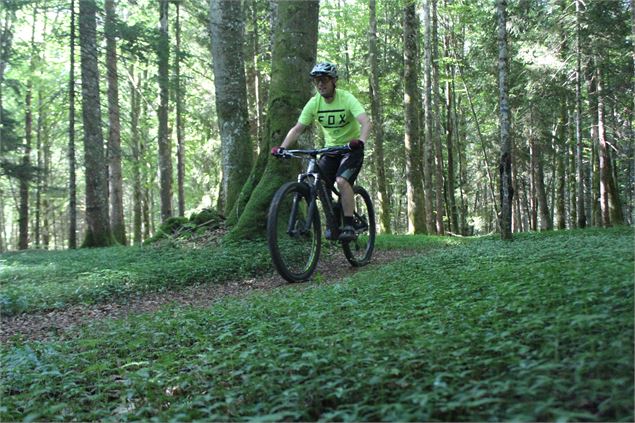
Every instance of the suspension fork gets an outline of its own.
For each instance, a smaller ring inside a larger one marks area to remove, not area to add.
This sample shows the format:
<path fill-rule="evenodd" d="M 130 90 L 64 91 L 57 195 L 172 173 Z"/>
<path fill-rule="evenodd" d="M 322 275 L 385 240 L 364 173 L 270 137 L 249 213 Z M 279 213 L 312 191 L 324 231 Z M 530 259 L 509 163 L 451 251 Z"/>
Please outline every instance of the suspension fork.
<path fill-rule="evenodd" d="M 289 235 L 293 235 L 297 234 L 297 230 L 299 229 L 301 235 L 310 231 L 314 216 L 317 211 L 317 202 L 316 185 L 307 183 L 309 190 L 307 215 L 303 228 L 296 228 L 297 217 L 302 197 L 301 193 L 295 193 L 293 200 L 287 228 L 287 232 Z"/>

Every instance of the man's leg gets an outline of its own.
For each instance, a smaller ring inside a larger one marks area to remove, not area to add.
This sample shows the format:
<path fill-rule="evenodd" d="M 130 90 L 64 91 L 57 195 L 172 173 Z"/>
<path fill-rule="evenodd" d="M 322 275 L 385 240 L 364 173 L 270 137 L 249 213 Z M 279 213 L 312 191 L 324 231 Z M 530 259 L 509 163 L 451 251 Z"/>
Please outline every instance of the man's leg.
<path fill-rule="evenodd" d="M 354 212 L 353 195 L 353 189 L 351 185 L 345 178 L 341 177 L 337 177 L 336 180 L 339 192 L 340 192 L 340 197 L 343 210 L 343 215 L 346 217 L 352 217 Z"/>

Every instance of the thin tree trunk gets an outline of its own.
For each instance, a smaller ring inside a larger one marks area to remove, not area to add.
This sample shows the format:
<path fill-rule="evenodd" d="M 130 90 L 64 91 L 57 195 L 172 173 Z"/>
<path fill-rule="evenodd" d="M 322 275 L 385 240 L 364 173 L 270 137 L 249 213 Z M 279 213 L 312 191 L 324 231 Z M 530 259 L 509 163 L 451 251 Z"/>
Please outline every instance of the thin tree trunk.
<path fill-rule="evenodd" d="M 80 0 L 80 33 L 82 81 L 82 103 L 84 135 L 85 178 L 86 186 L 86 232 L 83 247 L 96 247 L 112 245 L 114 241 L 109 225 L 107 195 L 108 188 L 105 176 L 104 147 L 103 136 L 101 126 L 101 114 L 96 36 L 96 5 L 94 0 Z"/>
<path fill-rule="evenodd" d="M 607 227 L 612 226 L 609 205 L 609 180 L 612 176 L 612 172 L 609 168 L 608 152 L 607 147 L 606 132 L 604 124 L 604 102 L 601 70 L 596 67 L 597 89 L 597 112 L 598 134 L 599 179 L 600 193 L 600 206 L 602 221 L 602 226 Z"/>
<path fill-rule="evenodd" d="M 35 221 L 33 227 L 33 238 L 34 246 L 36 249 L 40 248 L 42 217 L 42 198 L 44 173 L 43 168 L 44 157 L 42 145 L 43 115 L 43 94 L 41 86 L 39 86 L 37 94 L 37 110 L 38 114 L 36 128 L 36 152 L 37 162 L 36 189 L 35 212 Z"/>
<path fill-rule="evenodd" d="M 375 168 L 377 180 L 377 193 L 381 212 L 379 221 L 380 223 L 380 232 L 390 234 L 391 230 L 390 219 L 391 219 L 390 206 L 390 198 L 387 191 L 386 177 L 384 159 L 384 150 L 383 145 L 384 141 L 383 118 L 379 80 L 378 73 L 379 75 L 377 55 L 378 54 L 377 43 L 376 0 L 369 0 L 369 24 L 370 28 L 369 35 L 370 93 L 371 99 L 371 112 L 373 121 L 373 125 L 375 164 Z"/>
<path fill-rule="evenodd" d="M 598 154 L 599 137 L 598 132 L 598 104 L 597 81 L 596 72 L 589 72 L 588 77 L 588 102 L 589 114 L 591 122 L 590 130 L 591 150 L 590 176 L 591 180 L 591 194 L 590 198 L 591 204 L 590 226 L 603 226 L 602 219 L 600 189 L 600 166 Z"/>
<path fill-rule="evenodd" d="M 121 139 L 118 80 L 116 34 L 116 16 L 114 0 L 105 0 L 106 19 L 105 24 L 107 76 L 108 84 L 108 112 L 109 120 L 108 143 L 109 185 L 110 217 L 111 230 L 116 241 L 121 244 L 126 245 L 126 235 L 123 204 L 123 184 L 121 154 Z"/>
<path fill-rule="evenodd" d="M 405 127 L 406 171 L 407 208 L 408 220 L 408 233 L 427 233 L 426 222 L 423 210 L 424 204 L 420 189 L 422 178 L 419 164 L 422 158 L 419 153 L 420 149 L 419 130 L 419 94 L 417 73 L 418 53 L 417 41 L 419 32 L 415 4 L 411 3 L 404 8 L 404 95 Z"/>
<path fill-rule="evenodd" d="M 178 212 L 179 216 L 184 216 L 185 212 L 185 193 L 184 189 L 185 171 L 185 146 L 184 131 L 183 106 L 184 86 L 181 81 L 180 63 L 181 61 L 181 35 L 180 8 L 181 2 L 175 2 L 176 12 L 175 32 L 176 40 L 174 60 L 174 74 L 175 82 L 174 86 L 175 92 L 176 114 L 177 155 L 177 182 Z"/>
<path fill-rule="evenodd" d="M 446 142 L 448 155 L 447 164 L 448 171 L 447 182 L 448 203 L 450 226 L 452 232 L 458 235 L 459 231 L 458 213 L 455 194 L 455 180 L 454 157 L 454 130 L 456 118 L 454 95 L 454 66 L 449 63 L 446 66 L 446 73 L 448 77 L 445 88 L 446 95 L 445 99 L 446 105 Z M 449 27 L 444 38 L 444 43 L 445 55 L 451 57 L 452 33 L 452 26 L 448 23 Z"/>
<path fill-rule="evenodd" d="M 435 227 L 437 235 L 444 235 L 445 231 L 443 218 L 445 214 L 444 199 L 444 183 L 443 156 L 440 132 L 441 131 L 440 116 L 440 105 L 441 101 L 439 81 L 439 73 L 438 30 L 437 5 L 437 0 L 432 0 L 432 10 L 431 14 L 432 22 L 432 36 L 431 40 L 432 46 L 432 56 L 431 60 L 432 72 L 432 92 L 433 100 L 432 104 L 433 116 L 432 139 L 434 146 L 435 196 L 436 202 L 435 223 Z"/>
<path fill-rule="evenodd" d="M 142 241 L 142 196 L 141 173 L 141 162 L 142 158 L 140 150 L 139 127 L 140 105 L 140 96 L 138 92 L 139 83 L 135 77 L 135 72 L 132 66 L 129 71 L 130 77 L 130 84 L 131 138 L 130 142 L 132 154 L 133 188 L 133 245 L 140 245 Z"/>
<path fill-rule="evenodd" d="M 422 143 L 423 151 L 423 178 L 425 219 L 427 232 L 432 233 L 436 233 L 436 225 L 433 202 L 434 194 L 433 182 L 434 162 L 434 155 L 433 151 L 434 145 L 434 119 L 432 105 L 432 50 L 431 21 L 430 2 L 433 0 L 424 0 L 424 74 L 425 78 L 424 85 L 424 142 Z"/>
<path fill-rule="evenodd" d="M 506 26 L 507 17 L 506 12 L 507 0 L 497 0 L 498 30 L 498 42 L 499 52 L 498 63 L 499 85 L 500 129 L 500 150 L 501 152 L 499 166 L 501 211 L 499 220 L 499 224 L 501 232 L 501 239 L 506 240 L 512 240 L 512 203 L 514 191 L 512 187 L 512 154 L 511 125 L 511 112 L 508 100 L 507 53 Z"/>
<path fill-rule="evenodd" d="M 557 178 L 556 199 L 555 203 L 557 212 L 556 217 L 556 228 L 563 231 L 566 227 L 565 193 L 566 183 L 565 161 L 568 154 L 566 132 L 566 101 L 562 100 L 560 114 L 556 134 L 556 164 L 555 177 Z"/>
<path fill-rule="evenodd" d="M 585 228 L 587 222 L 585 208 L 585 195 L 584 180 L 585 176 L 583 158 L 582 124 L 581 119 L 582 107 L 581 78 L 581 57 L 580 34 L 580 4 L 581 0 L 575 0 L 576 8 L 576 147 L 577 181 L 577 226 L 580 228 Z"/>
<path fill-rule="evenodd" d="M 577 172 L 576 161 L 577 157 L 576 152 L 576 140 L 577 132 L 576 128 L 572 128 L 575 123 L 575 117 L 572 116 L 573 112 L 569 109 L 569 126 L 570 130 L 569 153 L 568 179 L 569 183 L 569 198 L 570 228 L 574 229 L 578 226 L 577 213 Z"/>
<path fill-rule="evenodd" d="M 22 168 L 22 173 L 19 178 L 19 193 L 20 197 L 19 210 L 19 243 L 18 248 L 21 250 L 27 249 L 29 244 L 29 194 L 31 174 L 31 159 L 33 124 L 32 99 L 33 78 L 35 67 L 35 32 L 37 12 L 37 6 L 34 6 L 32 18 L 31 48 L 30 69 L 30 75 L 27 82 L 27 88 L 25 102 L 25 138 L 24 149 L 21 162 Z"/>
<path fill-rule="evenodd" d="M 160 96 L 160 103 L 158 109 L 158 119 L 159 123 L 158 134 L 160 186 L 161 212 L 161 220 L 165 221 L 173 215 L 172 206 L 172 148 L 168 130 L 169 90 L 169 54 L 170 46 L 168 32 L 168 22 L 169 0 L 160 0 L 160 32 L 158 46 L 158 76 Z"/>
<path fill-rule="evenodd" d="M 77 197 L 76 174 L 75 139 L 75 41 L 75 16 L 75 0 L 71 0 L 71 13 L 70 36 L 69 42 L 70 46 L 69 85 L 69 108 L 68 149 L 69 177 L 69 204 L 68 208 L 69 212 L 69 240 L 68 245 L 71 250 L 77 248 Z"/>

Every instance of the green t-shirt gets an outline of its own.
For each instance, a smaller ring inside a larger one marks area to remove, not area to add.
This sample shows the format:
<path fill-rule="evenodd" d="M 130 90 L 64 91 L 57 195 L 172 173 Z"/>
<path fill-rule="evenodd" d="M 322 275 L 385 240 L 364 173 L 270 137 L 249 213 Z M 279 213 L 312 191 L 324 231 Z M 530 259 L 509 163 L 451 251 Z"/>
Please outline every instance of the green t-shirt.
<path fill-rule="evenodd" d="M 362 105 L 350 92 L 336 88 L 334 100 L 330 103 L 326 103 L 325 99 L 318 93 L 309 100 L 305 106 L 297 122 L 307 126 L 311 125 L 315 120 L 321 127 L 324 135 L 325 143 L 325 147 L 339 146 L 344 145 L 353 139 L 358 139 L 360 135 L 360 125 L 356 118 L 365 112 Z"/>

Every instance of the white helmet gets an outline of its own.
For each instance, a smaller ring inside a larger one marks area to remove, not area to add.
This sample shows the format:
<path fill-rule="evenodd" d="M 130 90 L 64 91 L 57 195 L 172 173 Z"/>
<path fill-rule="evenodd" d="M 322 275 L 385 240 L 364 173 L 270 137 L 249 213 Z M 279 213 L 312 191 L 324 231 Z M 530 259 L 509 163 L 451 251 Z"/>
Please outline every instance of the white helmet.
<path fill-rule="evenodd" d="M 319 63 L 314 66 L 310 73 L 310 77 L 324 76 L 328 76 L 334 78 L 338 78 L 338 74 L 336 65 L 328 62 L 322 62 L 324 63 Z"/>

